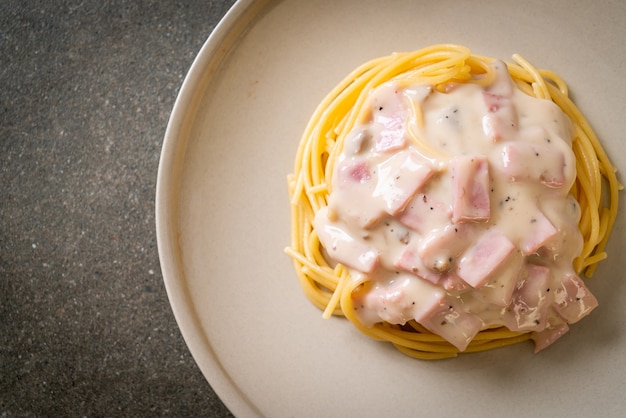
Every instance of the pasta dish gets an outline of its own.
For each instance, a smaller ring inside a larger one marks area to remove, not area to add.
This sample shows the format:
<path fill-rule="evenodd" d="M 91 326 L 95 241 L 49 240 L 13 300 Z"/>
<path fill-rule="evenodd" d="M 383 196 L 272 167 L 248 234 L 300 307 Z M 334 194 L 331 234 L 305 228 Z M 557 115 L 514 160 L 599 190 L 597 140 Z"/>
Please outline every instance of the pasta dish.
<path fill-rule="evenodd" d="M 323 316 L 344 315 L 358 330 L 375 339 L 391 343 L 404 354 L 421 359 L 439 359 L 533 340 L 536 352 L 550 345 L 599 304 L 584 282 L 607 256 L 605 248 L 617 214 L 620 185 L 614 168 L 588 122 L 569 97 L 567 84 L 554 72 L 538 69 L 516 54 L 511 63 L 473 54 L 466 46 L 446 44 L 373 59 L 353 71 L 323 99 L 308 123 L 299 145 L 293 173 L 288 178 L 291 207 L 292 237 L 286 252 L 292 257 L 302 288 L 311 302 L 323 311 Z"/>

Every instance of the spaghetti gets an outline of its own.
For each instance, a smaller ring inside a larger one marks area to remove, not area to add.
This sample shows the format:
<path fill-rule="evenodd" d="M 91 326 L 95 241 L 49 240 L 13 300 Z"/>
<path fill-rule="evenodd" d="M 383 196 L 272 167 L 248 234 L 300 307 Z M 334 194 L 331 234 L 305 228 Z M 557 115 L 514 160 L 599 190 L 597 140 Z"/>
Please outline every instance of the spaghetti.
<path fill-rule="evenodd" d="M 365 323 L 357 313 L 355 302 L 373 287 L 368 274 L 361 274 L 341 263 L 334 262 L 325 251 L 315 226 L 316 214 L 328 208 L 339 157 L 344 149 L 346 139 L 368 115 L 366 104 L 376 89 L 390 82 L 403 88 L 414 86 L 430 86 L 437 91 L 444 91 L 451 86 L 470 84 L 484 87 L 492 84 L 497 75 L 494 69 L 494 59 L 473 54 L 463 46 L 447 44 L 433 46 L 407 53 L 396 53 L 367 62 L 353 71 L 327 95 L 314 112 L 305 130 L 296 155 L 294 171 L 288 178 L 291 201 L 291 246 L 284 251 L 292 257 L 303 291 L 313 304 L 323 311 L 324 319 L 334 315 L 343 315 L 365 334 L 375 339 L 389 342 L 404 354 L 421 359 L 438 359 L 456 356 L 460 352 L 477 352 L 513 344 L 530 339 L 533 333 L 523 330 L 511 331 L 505 326 L 485 327 L 475 334 L 466 346 L 459 347 L 410 318 L 403 324 L 393 324 L 383 320 L 371 324 Z M 516 87 L 529 96 L 552 101 L 568 116 L 574 126 L 572 148 L 576 163 L 576 175 L 569 192 L 580 206 L 579 230 L 582 235 L 582 249 L 573 262 L 575 271 L 589 277 L 593 274 L 598 263 L 607 257 L 605 250 L 617 213 L 619 184 L 616 171 L 586 119 L 570 99 L 566 83 L 555 73 L 535 68 L 518 55 L 513 55 L 513 63 L 507 63 L 506 68 Z M 442 150 L 423 140 L 415 130 L 408 129 L 407 135 L 413 147 L 436 164 L 446 158 Z M 408 112 L 417 127 L 424 124 L 424 116 L 419 107 L 411 106 Z"/>

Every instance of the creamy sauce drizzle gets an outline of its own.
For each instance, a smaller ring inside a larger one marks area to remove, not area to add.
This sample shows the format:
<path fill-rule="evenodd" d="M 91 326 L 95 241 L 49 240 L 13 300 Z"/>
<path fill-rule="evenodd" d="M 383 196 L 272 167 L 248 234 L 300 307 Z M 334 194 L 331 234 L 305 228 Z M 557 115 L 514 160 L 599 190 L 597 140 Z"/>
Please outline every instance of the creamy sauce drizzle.
<path fill-rule="evenodd" d="M 423 84 L 402 88 L 390 81 L 373 91 L 361 121 L 345 140 L 343 152 L 337 160 L 328 207 L 316 214 L 315 228 L 330 258 L 349 267 L 354 277 L 367 276 L 367 285 L 352 295 L 359 319 L 368 326 L 383 321 L 399 325 L 413 319 L 463 351 L 479 331 L 503 325 L 514 331 L 531 331 L 538 350 L 548 345 L 567 331 L 567 324 L 578 321 L 598 304 L 573 270 L 572 263 L 584 244 L 577 226 L 581 208 L 568 192 L 576 177 L 576 162 L 571 146 L 573 132 L 569 119 L 553 102 L 528 96 L 515 87 L 503 62 L 495 62 L 496 81 L 486 88 L 471 83 L 446 86 L 444 93 Z"/>

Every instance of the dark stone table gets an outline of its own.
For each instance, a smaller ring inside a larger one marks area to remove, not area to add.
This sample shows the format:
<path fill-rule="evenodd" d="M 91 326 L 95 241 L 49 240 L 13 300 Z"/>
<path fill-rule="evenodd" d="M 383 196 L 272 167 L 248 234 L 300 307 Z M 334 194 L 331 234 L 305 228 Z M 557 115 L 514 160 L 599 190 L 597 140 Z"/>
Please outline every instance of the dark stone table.
<path fill-rule="evenodd" d="M 201 45 L 234 1 L 229 0 L 145 1 L 3 0 L 0 7 L 0 417 L 27 416 L 225 416 L 231 415 L 214 393 L 189 354 L 170 309 L 160 271 L 155 234 L 154 203 L 157 167 L 167 121 L 181 83 Z"/>

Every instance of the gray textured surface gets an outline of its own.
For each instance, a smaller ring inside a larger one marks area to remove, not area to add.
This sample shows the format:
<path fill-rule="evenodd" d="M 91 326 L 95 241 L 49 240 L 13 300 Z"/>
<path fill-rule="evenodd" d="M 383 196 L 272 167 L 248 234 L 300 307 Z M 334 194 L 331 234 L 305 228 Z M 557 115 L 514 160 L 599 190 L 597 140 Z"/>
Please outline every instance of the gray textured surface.
<path fill-rule="evenodd" d="M 159 267 L 154 224 L 154 197 L 159 154 L 168 117 L 183 78 L 200 47 L 233 1 L 30 1 L 6 0 L 0 2 L 0 326 L 0 416 L 226 416 L 230 415 L 205 381 L 186 348 L 168 303 Z"/>

